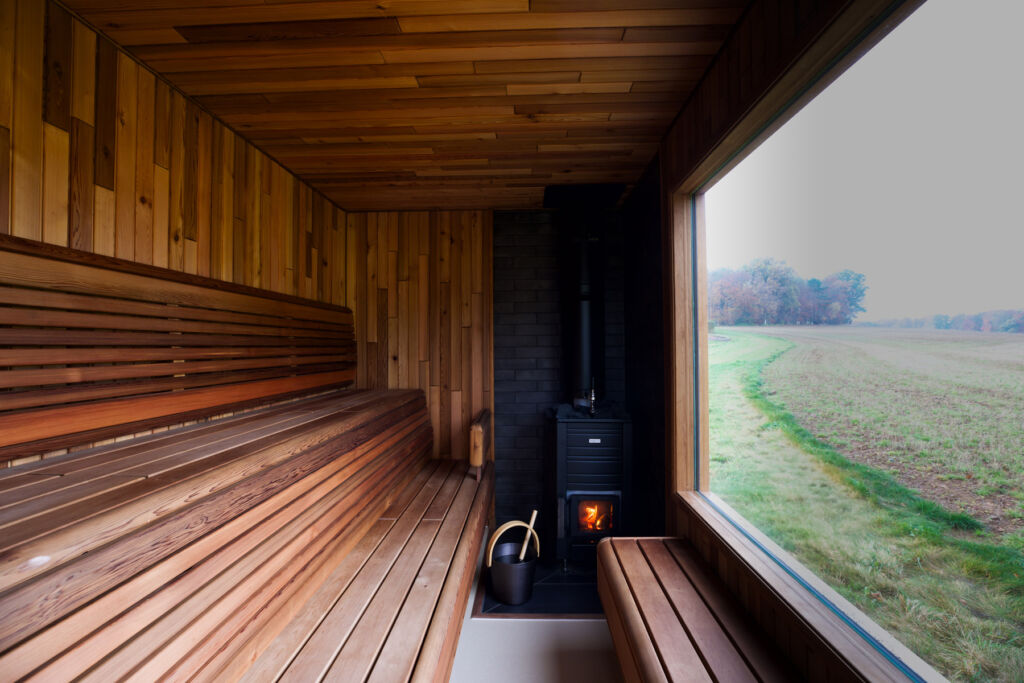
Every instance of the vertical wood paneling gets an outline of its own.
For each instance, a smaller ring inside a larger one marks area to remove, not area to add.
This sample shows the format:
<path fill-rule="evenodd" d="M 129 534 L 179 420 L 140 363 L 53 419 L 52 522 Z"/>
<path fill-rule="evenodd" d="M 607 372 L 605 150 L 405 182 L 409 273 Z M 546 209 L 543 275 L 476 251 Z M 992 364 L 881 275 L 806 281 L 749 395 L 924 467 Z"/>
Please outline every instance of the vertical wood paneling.
<path fill-rule="evenodd" d="M 360 387 L 421 388 L 427 396 L 435 437 L 434 454 L 465 458 L 469 421 L 491 401 L 491 214 L 478 211 L 345 213 L 146 69 L 56 5 L 32 0 L 0 0 L 0 230 L 100 253 L 347 306 L 354 311 L 358 360 L 357 382 Z"/>
<path fill-rule="evenodd" d="M 490 212 L 453 211 L 449 212 L 388 212 L 348 214 L 346 244 L 351 256 L 345 261 L 348 281 L 345 302 L 355 312 L 357 347 L 361 359 L 357 382 L 361 388 L 422 388 L 426 394 L 435 434 L 435 452 L 442 456 L 467 458 L 469 424 L 482 408 L 491 408 L 491 259 L 492 229 Z"/>

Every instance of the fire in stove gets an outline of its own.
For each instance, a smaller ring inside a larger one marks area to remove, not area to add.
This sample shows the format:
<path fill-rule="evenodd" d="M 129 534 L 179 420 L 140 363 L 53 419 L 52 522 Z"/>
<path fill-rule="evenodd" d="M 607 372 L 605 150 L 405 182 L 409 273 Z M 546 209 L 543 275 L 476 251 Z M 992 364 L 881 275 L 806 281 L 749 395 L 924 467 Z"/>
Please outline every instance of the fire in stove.
<path fill-rule="evenodd" d="M 604 532 L 612 530 L 614 517 L 614 507 L 612 501 L 590 500 L 581 500 L 578 505 L 578 526 L 581 531 L 588 532 Z"/>

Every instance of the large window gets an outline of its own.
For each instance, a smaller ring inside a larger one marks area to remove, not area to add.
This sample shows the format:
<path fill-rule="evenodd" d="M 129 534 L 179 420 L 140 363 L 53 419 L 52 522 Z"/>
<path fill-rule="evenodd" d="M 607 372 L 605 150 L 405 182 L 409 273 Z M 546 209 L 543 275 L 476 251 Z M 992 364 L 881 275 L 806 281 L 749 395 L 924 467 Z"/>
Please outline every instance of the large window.
<path fill-rule="evenodd" d="M 1024 181 L 1024 107 L 1018 29 L 1024 22 L 1024 4 L 1013 0 L 966 3 L 959 0 L 931 0 L 705 193 L 708 279 L 709 490 L 946 676 L 964 680 L 1024 680 L 1024 220 L 1019 198 Z"/>

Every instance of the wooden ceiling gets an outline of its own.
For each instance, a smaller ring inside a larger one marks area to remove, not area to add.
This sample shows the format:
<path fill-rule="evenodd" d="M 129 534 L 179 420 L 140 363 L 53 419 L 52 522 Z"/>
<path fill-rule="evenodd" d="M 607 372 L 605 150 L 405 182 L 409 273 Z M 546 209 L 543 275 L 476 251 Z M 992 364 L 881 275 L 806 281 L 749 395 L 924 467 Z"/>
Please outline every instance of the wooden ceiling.
<path fill-rule="evenodd" d="M 633 182 L 652 158 L 663 134 L 741 14 L 746 0 L 68 0 L 64 3 L 345 209 L 480 208 L 540 208 L 545 185 Z"/>

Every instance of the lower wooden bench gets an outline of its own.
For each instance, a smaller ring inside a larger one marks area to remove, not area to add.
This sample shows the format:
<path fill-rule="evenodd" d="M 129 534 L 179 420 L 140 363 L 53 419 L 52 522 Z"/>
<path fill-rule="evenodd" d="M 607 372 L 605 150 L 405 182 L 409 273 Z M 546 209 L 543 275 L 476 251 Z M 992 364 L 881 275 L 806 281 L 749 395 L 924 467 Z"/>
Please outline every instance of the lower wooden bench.
<path fill-rule="evenodd" d="M 623 674 L 627 681 L 792 681 L 798 678 L 778 656 L 767 636 L 757 628 L 724 586 L 705 566 L 698 554 L 682 540 L 675 538 L 605 538 L 598 545 L 598 588 Z"/>
<path fill-rule="evenodd" d="M 466 463 L 430 460 L 431 428 L 422 391 L 361 392 L 345 390 L 61 456 L 0 472 L 0 679 L 71 680 L 237 680 L 258 659 L 257 679 L 289 672 L 316 653 L 317 644 L 338 635 L 332 664 L 349 671 L 350 654 L 366 677 L 376 664 L 422 679 L 450 667 L 493 487 L 491 473 L 481 483 L 466 475 Z M 326 596 L 349 585 L 345 594 L 366 597 L 367 605 L 337 600 L 352 631 L 295 640 Z M 295 648 L 291 656 L 280 656 L 282 643 Z M 390 630 L 380 631 L 390 610 Z"/>

